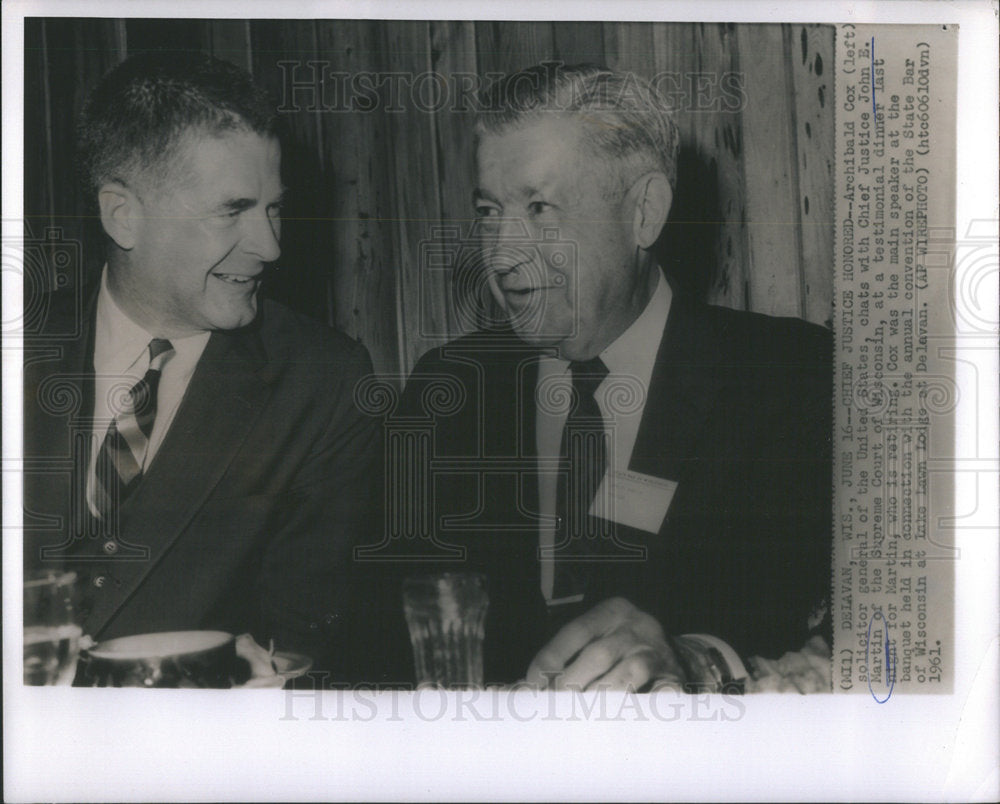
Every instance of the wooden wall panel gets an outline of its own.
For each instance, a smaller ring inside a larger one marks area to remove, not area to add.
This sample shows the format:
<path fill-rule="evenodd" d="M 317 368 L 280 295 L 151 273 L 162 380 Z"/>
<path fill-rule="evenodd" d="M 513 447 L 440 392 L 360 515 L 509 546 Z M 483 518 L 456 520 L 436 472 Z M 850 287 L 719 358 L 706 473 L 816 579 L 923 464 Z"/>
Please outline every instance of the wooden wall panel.
<path fill-rule="evenodd" d="M 736 52 L 733 26 L 725 24 L 698 24 L 694 30 L 695 38 L 694 49 L 698 56 L 699 71 L 712 77 L 709 110 L 703 111 L 698 107 L 702 104 L 700 88 L 694 87 L 688 108 L 695 107 L 692 113 L 704 118 L 704 123 L 696 127 L 696 139 L 705 154 L 711 154 L 717 167 L 720 219 L 719 233 L 714 243 L 716 276 L 708 300 L 736 308 L 748 307 L 746 290 L 750 256 L 745 223 L 747 203 L 742 170 L 743 145 L 745 141 L 740 114 L 722 107 L 721 97 L 716 98 L 714 93 L 720 93 L 719 84 L 726 74 L 738 73 L 741 66 Z"/>
<path fill-rule="evenodd" d="M 605 53 L 603 23 L 597 22 L 568 22 L 566 23 L 553 23 L 553 57 L 569 65 L 583 63 L 605 64 Z"/>
<path fill-rule="evenodd" d="M 742 112 L 743 172 L 746 196 L 746 222 L 749 242 L 747 274 L 748 302 L 751 309 L 770 315 L 797 316 L 801 314 L 800 246 L 794 111 L 789 70 L 789 56 L 782 27 L 777 25 L 740 26 L 736 33 L 740 67 L 745 77 L 746 102 Z"/>
<path fill-rule="evenodd" d="M 476 23 L 476 54 L 480 73 L 488 77 L 523 69 L 539 62 L 553 58 L 554 51 L 553 28 L 552 23 L 538 22 L 506 22 L 482 21 Z"/>
<path fill-rule="evenodd" d="M 320 224 L 329 234 L 329 250 L 320 253 L 327 255 L 330 283 L 327 294 L 331 324 L 367 345 L 377 371 L 389 373 L 400 372 L 396 318 L 397 284 L 390 186 L 393 180 L 387 161 L 390 148 L 382 103 L 376 95 L 373 103 L 366 92 L 357 93 L 345 85 L 342 99 L 332 92 L 327 103 L 335 109 L 347 109 L 354 103 L 355 111 L 332 111 L 319 114 L 323 149 L 323 203 Z M 380 23 L 344 20 L 319 23 L 317 28 L 318 56 L 330 62 L 329 72 L 356 76 L 377 71 L 383 48 Z"/>
<path fill-rule="evenodd" d="M 659 23 L 653 25 L 657 73 L 670 73 L 670 81 L 664 81 L 664 92 L 674 91 L 679 108 L 675 116 L 681 133 L 681 151 L 673 215 L 675 220 L 667 230 L 672 241 L 667 260 L 673 259 L 672 268 L 686 288 L 706 296 L 711 302 L 739 309 L 746 308 L 746 273 L 749 262 L 748 245 L 744 222 L 746 206 L 741 163 L 742 133 L 740 114 L 723 106 L 720 85 L 725 75 L 740 71 L 731 25 Z"/>
<path fill-rule="evenodd" d="M 253 62 L 250 43 L 250 25 L 248 20 L 209 20 L 205 23 L 208 31 L 209 51 L 215 57 L 229 61 L 251 72 L 253 71 Z"/>
<path fill-rule="evenodd" d="M 148 51 L 166 51 L 174 54 L 179 58 L 184 58 L 187 54 L 210 51 L 211 47 L 211 39 L 207 21 L 183 19 L 142 19 L 136 18 L 125 21 L 127 53 L 131 55 Z"/>
<path fill-rule="evenodd" d="M 289 189 L 282 226 L 282 255 L 268 279 L 268 294 L 317 318 L 328 318 L 328 284 L 332 267 L 319 255 L 329 255 L 331 232 L 327 221 L 329 200 L 325 185 L 321 124 L 322 116 L 313 105 L 321 102 L 321 91 L 315 86 L 291 95 L 285 76 L 307 83 L 315 68 L 308 63 L 317 59 L 317 34 L 315 22 L 305 20 L 285 20 L 279 26 L 268 21 L 252 20 L 250 24 L 250 40 L 254 75 L 278 103 L 283 151 L 282 160 L 284 180 Z M 280 62 L 287 62 L 297 66 L 282 67 Z"/>
<path fill-rule="evenodd" d="M 439 225 L 441 216 L 438 188 L 435 179 L 439 174 L 433 116 L 434 103 L 426 103 L 417 93 L 423 85 L 415 80 L 432 69 L 430 30 L 427 22 L 398 22 L 385 29 L 384 67 L 390 75 L 398 76 L 398 93 L 405 97 L 391 99 L 384 118 L 390 146 L 386 155 L 394 178 L 391 189 L 396 261 L 390 268 L 397 280 L 397 321 L 401 370 L 407 374 L 421 354 L 449 339 L 447 307 L 449 303 L 449 276 L 429 268 L 427 257 L 432 229 Z"/>
<path fill-rule="evenodd" d="M 439 193 L 440 227 L 431 239 L 435 255 L 453 268 L 450 279 L 443 288 L 448 332 L 457 335 L 474 329 L 481 303 L 482 286 L 476 279 L 482 275 L 458 270 L 470 265 L 466 258 L 474 247 L 472 240 L 474 217 L 472 202 L 473 178 L 475 174 L 472 130 L 476 107 L 479 79 L 476 61 L 475 24 L 471 22 L 432 21 L 430 25 L 432 70 L 449 82 L 449 101 L 439 113 L 432 116 L 437 172 L 435 178 Z"/>
<path fill-rule="evenodd" d="M 832 306 L 834 231 L 834 183 L 833 168 L 834 146 L 834 122 L 831 72 L 834 52 L 834 27 L 830 25 L 797 25 L 786 28 L 790 51 L 799 181 L 798 198 L 801 222 L 801 257 L 803 272 L 803 316 L 811 322 L 831 326 Z"/>
<path fill-rule="evenodd" d="M 253 20 L 250 24 L 250 31 L 253 71 L 256 80 L 268 89 L 279 104 L 279 112 L 292 139 L 299 146 L 297 156 L 308 154 L 310 168 L 318 165 L 322 157 L 321 136 L 321 116 L 316 106 L 322 102 L 322 92 L 315 87 L 303 89 L 299 94 L 287 93 L 288 84 L 285 77 L 290 76 L 291 80 L 306 83 L 316 74 L 316 68 L 309 63 L 316 61 L 318 48 L 316 23 L 304 20 L 286 20 L 278 27 L 266 21 Z M 289 112 L 288 107 L 297 107 Z M 282 66 L 282 62 L 293 64 Z"/>
<path fill-rule="evenodd" d="M 75 155 L 75 127 L 88 94 L 102 76 L 120 60 L 123 51 L 120 32 L 112 20 L 97 19 L 55 19 L 46 21 L 48 97 L 50 106 L 51 171 L 53 192 L 53 224 L 62 229 L 64 237 L 79 239 L 83 246 L 84 282 L 95 279 L 104 261 L 103 243 L 99 221 L 96 216 L 96 200 L 85 196 L 78 177 Z"/>
<path fill-rule="evenodd" d="M 604 64 L 612 70 L 633 71 L 650 80 L 656 72 L 656 57 L 653 36 L 653 26 L 648 23 L 618 23 L 611 22 L 605 23 L 602 39 L 605 53 Z"/>

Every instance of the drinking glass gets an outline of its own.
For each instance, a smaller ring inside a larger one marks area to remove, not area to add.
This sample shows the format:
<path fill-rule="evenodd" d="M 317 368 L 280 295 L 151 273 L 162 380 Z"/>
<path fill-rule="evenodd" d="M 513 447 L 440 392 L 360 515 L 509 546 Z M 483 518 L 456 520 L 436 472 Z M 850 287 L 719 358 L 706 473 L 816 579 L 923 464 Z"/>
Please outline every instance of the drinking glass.
<path fill-rule="evenodd" d="M 24 583 L 23 681 L 25 685 L 71 685 L 75 673 L 81 630 L 76 621 L 76 572 L 43 571 L 26 575 Z"/>
<path fill-rule="evenodd" d="M 403 583 L 404 611 L 413 647 L 417 684 L 448 688 L 481 688 L 483 684 L 482 646 L 488 601 L 485 576 L 474 573 L 444 573 L 407 578 Z"/>

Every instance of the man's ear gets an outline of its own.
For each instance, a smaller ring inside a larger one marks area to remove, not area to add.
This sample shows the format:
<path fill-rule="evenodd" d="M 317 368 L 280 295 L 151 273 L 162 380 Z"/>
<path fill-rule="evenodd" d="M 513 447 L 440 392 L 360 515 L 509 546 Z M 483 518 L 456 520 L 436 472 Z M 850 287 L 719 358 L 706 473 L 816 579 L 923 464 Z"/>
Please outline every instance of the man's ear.
<path fill-rule="evenodd" d="M 645 249 L 650 248 L 659 236 L 667 219 L 672 203 L 672 192 L 668 179 L 662 172 L 654 171 L 644 175 L 634 182 L 629 192 L 634 201 L 634 211 L 633 232 L 637 245 Z"/>
<path fill-rule="evenodd" d="M 102 226 L 107 234 L 122 250 L 130 250 L 135 246 L 138 226 L 141 221 L 139 206 L 139 200 L 132 190 L 118 182 L 108 182 L 99 188 L 98 199 Z"/>

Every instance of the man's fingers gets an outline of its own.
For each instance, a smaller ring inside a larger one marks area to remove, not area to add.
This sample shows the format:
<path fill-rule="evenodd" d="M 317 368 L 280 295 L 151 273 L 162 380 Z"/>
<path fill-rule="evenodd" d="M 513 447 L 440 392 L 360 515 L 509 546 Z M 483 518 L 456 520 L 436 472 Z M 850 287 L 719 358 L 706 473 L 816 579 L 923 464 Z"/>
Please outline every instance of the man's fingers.
<path fill-rule="evenodd" d="M 669 648 L 665 644 L 658 646 L 652 646 L 631 652 L 625 656 L 603 676 L 590 684 L 588 689 L 630 690 L 637 691 L 643 688 L 651 681 L 655 681 L 657 688 L 682 690 L 684 682 L 683 675 L 673 658 Z"/>
<path fill-rule="evenodd" d="M 541 686 L 546 686 L 549 680 L 547 675 L 564 669 L 570 660 L 594 639 L 605 635 L 638 611 L 632 604 L 621 598 L 612 598 L 601 603 L 563 627 L 556 635 L 536 656 L 529 668 L 526 677 L 528 682 Z"/>
<path fill-rule="evenodd" d="M 636 649 L 638 642 L 636 634 L 630 628 L 624 627 L 589 643 L 559 676 L 554 678 L 554 689 L 584 688 L 606 674 L 628 654 Z"/>
<path fill-rule="evenodd" d="M 634 690 L 638 690 L 654 677 L 658 663 L 656 652 L 649 648 L 634 651 L 621 659 L 602 676 L 594 680 L 587 688 L 592 689 L 624 690 L 630 688 Z"/>

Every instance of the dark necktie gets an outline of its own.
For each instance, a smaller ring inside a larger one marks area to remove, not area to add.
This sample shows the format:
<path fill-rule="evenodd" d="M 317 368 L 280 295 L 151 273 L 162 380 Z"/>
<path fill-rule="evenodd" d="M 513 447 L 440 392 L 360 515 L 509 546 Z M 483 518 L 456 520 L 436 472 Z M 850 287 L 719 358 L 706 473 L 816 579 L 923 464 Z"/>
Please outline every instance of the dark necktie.
<path fill-rule="evenodd" d="M 142 379 L 133 386 L 126 398 L 122 410 L 110 424 L 98 454 L 95 473 L 94 499 L 101 518 L 107 520 L 110 513 L 122 504 L 133 491 L 141 479 L 143 462 L 156 415 L 157 395 L 162 366 L 173 351 L 172 343 L 163 339 L 153 339 L 149 345 L 149 367 Z"/>
<path fill-rule="evenodd" d="M 553 599 L 585 594 L 588 578 L 601 547 L 596 543 L 601 537 L 598 520 L 587 515 L 605 473 L 607 462 L 603 416 L 594 395 L 598 387 L 609 373 L 600 357 L 586 361 L 570 363 L 574 403 L 564 426 L 559 457 L 568 460 L 568 482 L 558 484 L 556 513 L 558 518 L 555 555 Z"/>

